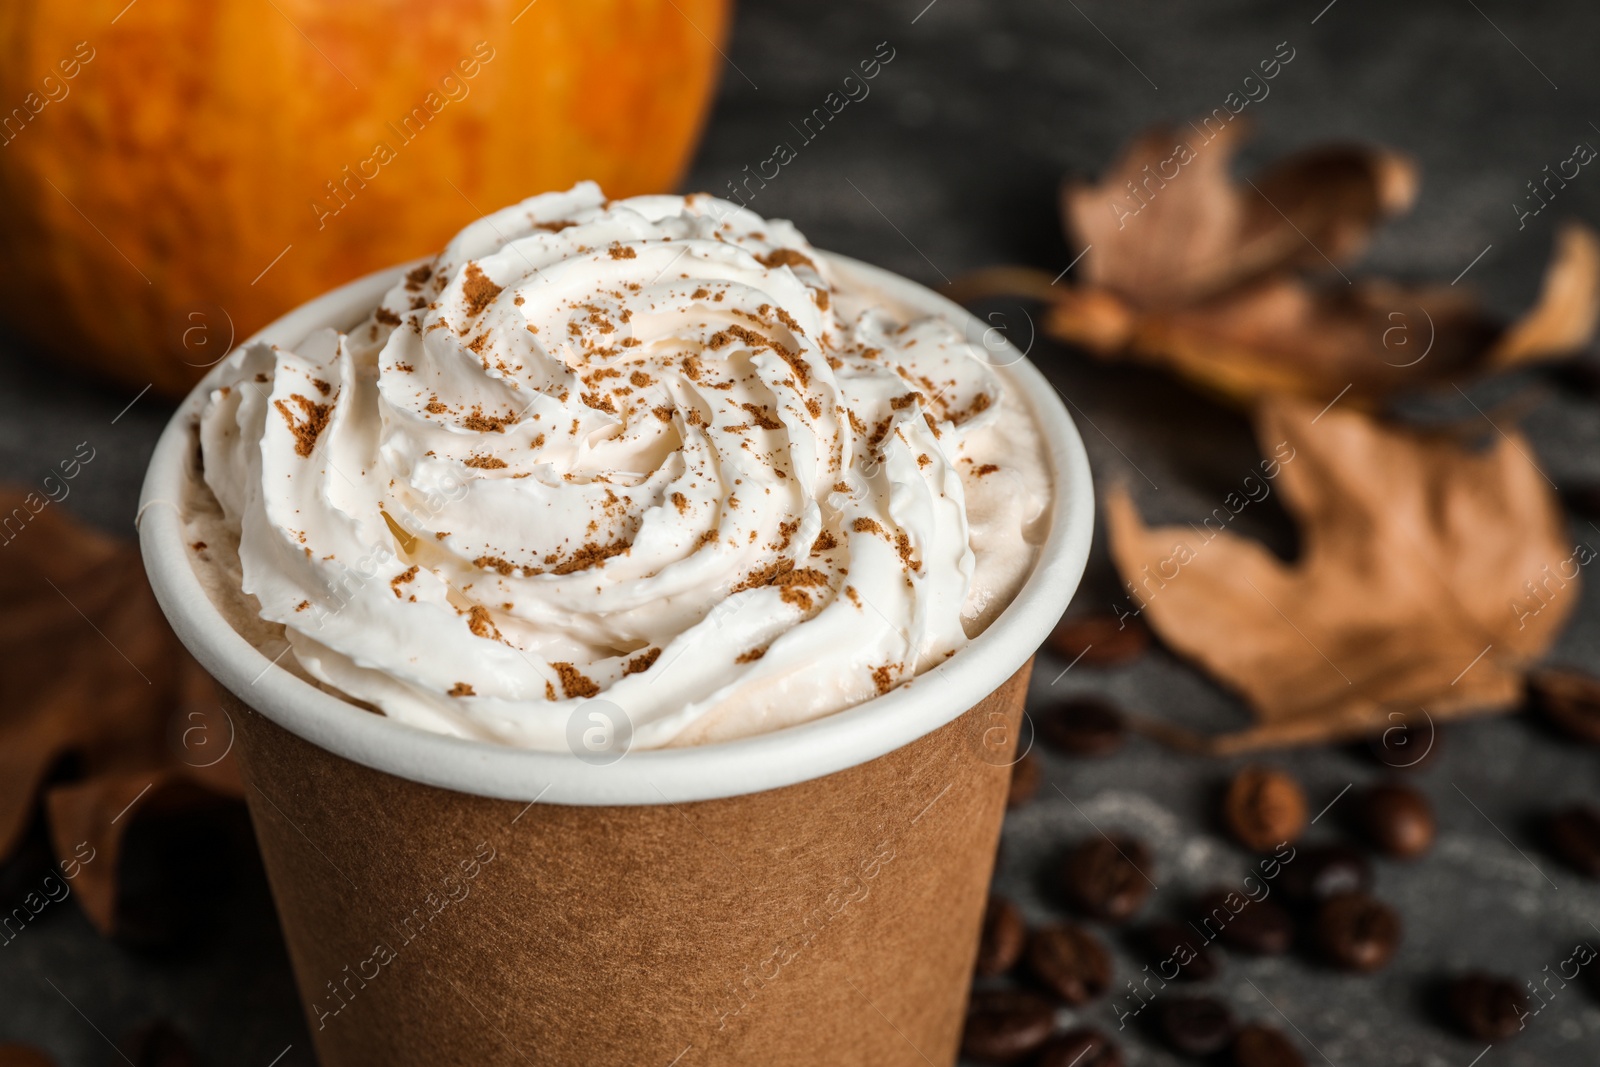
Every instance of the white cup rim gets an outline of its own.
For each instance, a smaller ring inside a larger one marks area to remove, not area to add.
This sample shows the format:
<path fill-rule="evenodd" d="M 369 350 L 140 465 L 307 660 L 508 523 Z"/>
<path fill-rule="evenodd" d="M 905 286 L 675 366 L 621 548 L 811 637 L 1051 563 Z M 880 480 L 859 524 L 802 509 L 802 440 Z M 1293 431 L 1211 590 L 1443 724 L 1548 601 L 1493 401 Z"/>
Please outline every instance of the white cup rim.
<path fill-rule="evenodd" d="M 1032 409 L 1055 477 L 1050 530 L 1029 577 L 1015 599 L 985 630 L 949 660 L 883 695 L 818 720 L 739 740 L 691 747 L 633 751 L 612 763 L 597 765 L 566 752 L 535 751 L 434 733 L 361 709 L 271 662 L 232 627 L 205 592 L 189 558 L 178 505 L 197 418 L 220 364 L 182 402 L 157 443 L 141 493 L 138 522 L 142 555 L 156 596 L 179 639 L 216 680 L 247 705 L 301 738 L 357 763 L 416 782 L 484 797 L 573 805 L 639 805 L 701 801 L 778 788 L 837 772 L 900 748 L 955 719 L 989 695 L 1027 661 L 1057 622 L 1082 576 L 1092 538 L 1094 499 L 1087 455 L 1073 422 L 1047 379 L 1007 342 L 998 338 L 1009 363 L 994 368 Z M 291 346 L 324 325 L 348 330 L 365 317 L 412 263 L 370 274 L 300 306 L 248 339 Z M 834 269 L 918 313 L 936 315 L 992 338 L 993 330 L 958 305 L 907 279 L 837 254 L 824 254 Z"/>

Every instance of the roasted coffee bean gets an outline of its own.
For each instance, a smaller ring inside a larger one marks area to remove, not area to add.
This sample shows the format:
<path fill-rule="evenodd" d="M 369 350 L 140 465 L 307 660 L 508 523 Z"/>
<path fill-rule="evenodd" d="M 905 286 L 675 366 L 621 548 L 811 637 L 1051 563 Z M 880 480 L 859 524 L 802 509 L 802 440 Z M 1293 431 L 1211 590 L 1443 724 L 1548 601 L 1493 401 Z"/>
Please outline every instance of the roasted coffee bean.
<path fill-rule="evenodd" d="M 120 1047 L 126 1049 L 125 1058 L 136 1067 L 194 1067 L 197 1061 L 193 1048 L 185 1037 L 171 1024 L 162 1019 L 138 1027 L 126 1037 Z"/>
<path fill-rule="evenodd" d="M 1370 861 L 1359 850 L 1343 845 L 1330 845 L 1312 848 L 1301 849 L 1294 858 L 1284 864 L 1281 884 L 1285 894 L 1298 903 L 1315 904 L 1340 894 L 1368 890 L 1373 882 Z"/>
<path fill-rule="evenodd" d="M 1425 795 L 1409 786 L 1394 784 L 1383 784 L 1370 788 L 1357 800 L 1356 817 L 1367 839 L 1380 851 L 1398 858 L 1413 858 L 1427 851 L 1433 843 L 1436 827 L 1432 806 Z"/>
<path fill-rule="evenodd" d="M 1234 1039 L 1230 1055 L 1235 1067 L 1305 1067 L 1305 1059 L 1287 1037 L 1278 1030 L 1263 1025 L 1251 1023 L 1241 1027 Z"/>
<path fill-rule="evenodd" d="M 1027 752 L 1012 767 L 1007 802 L 1007 809 L 1015 809 L 1023 806 L 1032 800 L 1037 793 L 1041 777 L 1039 761 L 1033 754 Z"/>
<path fill-rule="evenodd" d="M 1144 626 L 1132 618 L 1124 620 L 1112 615 L 1101 615 L 1067 619 L 1058 624 L 1046 642 L 1052 651 L 1066 660 L 1087 666 L 1109 666 L 1125 664 L 1138 658 L 1150 645 L 1150 633 Z"/>
<path fill-rule="evenodd" d="M 1586 518 L 1600 517 L 1600 485 L 1593 482 L 1560 487 L 1559 494 L 1562 502 L 1568 512 Z M 1591 363 L 1586 370 L 1589 376 L 1589 391 L 1600 395 L 1600 375 Z"/>
<path fill-rule="evenodd" d="M 1548 722 L 1567 736 L 1590 745 L 1600 745 L 1600 678 L 1575 670 L 1554 668 L 1537 671 L 1529 677 L 1527 684 L 1529 699 Z"/>
<path fill-rule="evenodd" d="M 1247 767 L 1237 773 L 1230 783 L 1224 799 L 1224 820 L 1229 830 L 1240 843 L 1256 851 L 1269 851 L 1279 844 L 1296 840 L 1305 828 L 1307 816 L 1307 803 L 1303 792 L 1296 781 L 1283 772 L 1263 767 Z"/>
<path fill-rule="evenodd" d="M 1124 1061 L 1119 1047 L 1100 1031 L 1090 1028 L 1080 1028 L 1054 1037 L 1045 1045 L 1035 1063 L 1035 1067 L 1123 1067 Z"/>
<path fill-rule="evenodd" d="M 1253 900 L 1239 891 L 1215 890 L 1202 896 L 1197 903 L 1195 922 L 1204 936 L 1220 941 L 1229 947 L 1252 955 L 1277 955 L 1287 952 L 1293 945 L 1295 925 L 1290 913 L 1272 899 Z"/>
<path fill-rule="evenodd" d="M 1547 825 L 1547 837 L 1551 848 L 1560 859 L 1574 870 L 1590 877 L 1600 877 L 1600 812 L 1586 805 L 1575 805 L 1560 810 L 1551 817 Z"/>
<path fill-rule="evenodd" d="M 1147 877 L 1152 863 L 1148 850 L 1134 839 L 1095 837 L 1085 841 L 1069 852 L 1062 869 L 1062 886 L 1068 905 L 1088 916 L 1112 923 L 1124 922 L 1136 913 L 1149 893 L 1151 884 Z"/>
<path fill-rule="evenodd" d="M 1467 1036 L 1479 1041 L 1496 1042 L 1512 1036 L 1522 1028 L 1522 1019 L 1528 1011 L 1528 999 L 1520 987 L 1513 981 L 1481 973 L 1471 973 L 1452 980 L 1447 992 L 1449 1010 L 1457 1024 Z"/>
<path fill-rule="evenodd" d="M 1049 1038 L 1054 1028 L 1054 1007 L 1048 999 L 1035 993 L 1015 989 L 974 992 L 969 1005 L 962 1037 L 962 1054 L 984 1063 L 1007 1064 L 1019 1061 L 1031 1055 Z"/>
<path fill-rule="evenodd" d="M 1591 359 L 1579 357 L 1554 361 L 1542 365 L 1541 373 L 1559 387 L 1577 393 L 1600 398 L 1600 365 Z M 1564 501 L 1569 496 L 1569 490 L 1563 489 L 1562 494 Z"/>
<path fill-rule="evenodd" d="M 1218 968 L 1215 958 L 1206 948 L 1206 941 L 1191 928 L 1181 923 L 1158 919 L 1139 931 L 1138 942 L 1154 973 L 1164 980 L 1204 981 L 1214 977 Z"/>
<path fill-rule="evenodd" d="M 1401 924 L 1398 914 L 1388 905 L 1365 893 L 1350 892 L 1328 899 L 1318 911 L 1314 925 L 1317 942 L 1330 962 L 1342 969 L 1364 973 L 1379 970 L 1393 957 L 1401 938 Z"/>
<path fill-rule="evenodd" d="M 1036 929 L 1028 939 L 1027 959 L 1030 970 L 1039 981 L 1068 1005 L 1079 1005 L 1103 994 L 1111 981 L 1112 962 L 1108 951 L 1093 934 L 1074 924 L 1057 924 Z"/>
<path fill-rule="evenodd" d="M 1207 997 L 1171 997 L 1157 1001 L 1157 1025 L 1162 1035 L 1175 1051 L 1188 1056 L 1207 1056 L 1219 1051 L 1230 1043 L 1234 1032 L 1234 1020 L 1228 1008 L 1220 1001 Z"/>
<path fill-rule="evenodd" d="M 1050 746 L 1068 755 L 1080 757 L 1102 757 L 1117 751 L 1124 743 L 1126 732 L 1125 722 L 1120 710 L 1105 702 L 1094 698 L 1076 698 L 1056 705 L 1042 713 L 1037 720 L 1040 737 Z"/>
<path fill-rule="evenodd" d="M 1417 721 L 1397 720 L 1380 734 L 1373 736 L 1367 744 L 1374 759 L 1386 767 L 1397 770 L 1411 770 L 1423 768 L 1432 763 L 1439 749 L 1442 734 L 1430 718 L 1422 718 Z"/>
<path fill-rule="evenodd" d="M 975 966 L 975 975 L 986 978 L 998 976 L 1012 969 L 1021 957 L 1028 941 L 1027 928 L 1020 909 L 1011 901 L 998 895 L 991 895 L 986 908 Z"/>

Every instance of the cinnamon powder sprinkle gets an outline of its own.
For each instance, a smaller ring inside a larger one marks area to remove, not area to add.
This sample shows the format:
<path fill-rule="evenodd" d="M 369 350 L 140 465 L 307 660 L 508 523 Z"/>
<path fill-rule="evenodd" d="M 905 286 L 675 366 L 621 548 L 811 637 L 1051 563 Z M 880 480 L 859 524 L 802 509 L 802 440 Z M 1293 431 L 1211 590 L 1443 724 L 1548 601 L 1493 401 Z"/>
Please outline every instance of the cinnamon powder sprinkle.
<path fill-rule="evenodd" d="M 886 665 L 873 669 L 872 675 L 878 694 L 883 695 L 894 687 L 894 667 Z"/>
<path fill-rule="evenodd" d="M 332 404 L 317 404 L 299 393 L 289 396 L 300 408 L 304 417 L 298 420 L 281 398 L 273 403 L 283 417 L 296 441 L 295 448 L 296 454 L 303 458 L 308 457 L 312 454 L 319 436 L 329 420 L 332 410 Z"/>
<path fill-rule="evenodd" d="M 495 556 L 486 555 L 477 557 L 473 561 L 474 566 L 481 568 L 494 570 L 503 576 L 509 576 L 519 568 L 505 559 Z"/>
<path fill-rule="evenodd" d="M 469 612 L 469 628 L 474 635 L 483 638 L 503 642 L 504 640 L 494 623 L 487 609 L 481 605 L 473 605 Z"/>
<path fill-rule="evenodd" d="M 818 536 L 811 550 L 812 556 L 834 549 L 837 545 L 837 540 L 830 531 L 823 530 Z"/>
<path fill-rule="evenodd" d="M 464 465 L 471 468 L 490 470 L 495 469 L 501 469 L 507 467 L 507 462 L 496 457 L 473 455 L 464 461 Z"/>
<path fill-rule="evenodd" d="M 388 308 L 380 306 L 374 313 L 374 318 L 376 322 L 386 325 L 392 326 L 396 326 L 400 324 L 401 320 L 400 316 Z"/>
<path fill-rule="evenodd" d="M 680 492 L 674 492 L 671 496 L 671 501 L 680 514 L 685 514 L 689 507 L 688 501 L 684 494 Z"/>
<path fill-rule="evenodd" d="M 1001 469 L 998 465 L 990 463 L 981 465 L 974 470 L 974 475 L 980 477 L 997 472 Z"/>
<path fill-rule="evenodd" d="M 883 528 L 876 520 L 869 517 L 861 517 L 854 520 L 852 524 L 852 531 L 860 533 L 884 534 Z"/>
<path fill-rule="evenodd" d="M 921 571 L 920 561 L 915 558 L 909 537 L 902 529 L 896 533 L 896 551 L 905 566 L 914 571 Z"/>
<path fill-rule="evenodd" d="M 812 595 L 807 590 L 811 588 L 826 587 L 829 583 L 828 575 L 812 568 L 794 569 L 792 563 L 784 559 L 761 570 L 777 571 L 770 578 L 752 583 L 759 585 L 769 584 L 779 588 L 781 600 L 803 611 L 809 611 L 814 603 Z M 755 572 L 747 582 L 757 577 L 762 572 Z"/>
<path fill-rule="evenodd" d="M 591 679 L 580 672 L 569 662 L 552 662 L 551 667 L 556 670 L 566 696 L 588 698 L 597 695 L 601 688 Z"/>
<path fill-rule="evenodd" d="M 424 263 L 406 274 L 405 278 L 406 288 L 413 291 L 418 289 L 431 278 L 432 270 L 430 265 Z"/>
<path fill-rule="evenodd" d="M 753 422 L 762 429 L 775 430 L 782 428 L 782 423 L 772 416 L 768 409 L 752 402 L 746 402 L 739 405 L 750 414 Z"/>
<path fill-rule="evenodd" d="M 475 262 L 468 262 L 465 268 L 465 277 L 462 290 L 467 306 L 468 316 L 476 316 L 503 291 L 503 287 L 494 283 Z"/>
<path fill-rule="evenodd" d="M 770 562 L 749 572 L 744 579 L 730 589 L 730 594 L 773 584 L 778 578 L 794 568 L 793 561 L 784 559 Z"/>
<path fill-rule="evenodd" d="M 613 244 L 608 250 L 611 258 L 615 260 L 632 259 L 636 258 L 636 253 L 634 249 L 630 247 L 617 244 Z"/>
<path fill-rule="evenodd" d="M 474 689 L 470 684 L 463 682 L 456 682 L 447 693 L 448 696 L 455 697 L 466 697 L 475 695 Z"/>
<path fill-rule="evenodd" d="M 797 250 L 786 248 L 779 248 L 764 254 L 759 254 L 754 258 L 770 269 L 775 269 L 782 266 L 803 266 L 816 270 L 815 263 Z"/>
<path fill-rule="evenodd" d="M 761 659 L 765 654 L 767 650 L 767 645 L 762 647 L 754 648 L 742 653 L 736 657 L 734 662 L 738 664 L 753 662 Z"/>
<path fill-rule="evenodd" d="M 890 405 L 893 410 L 902 410 L 922 400 L 922 394 L 916 391 L 912 391 L 899 397 L 894 398 L 890 400 Z"/>
<path fill-rule="evenodd" d="M 461 421 L 464 428 L 477 432 L 490 432 L 503 433 L 505 427 L 514 421 L 514 416 L 500 416 L 484 415 L 480 407 L 475 406 L 471 414 Z"/>
<path fill-rule="evenodd" d="M 557 575 L 565 575 L 602 565 L 605 560 L 626 553 L 631 547 L 631 542 L 619 541 L 603 546 L 593 542 L 588 542 L 578 549 L 571 558 L 554 566 L 551 572 Z"/>
<path fill-rule="evenodd" d="M 640 673 L 649 669 L 662 653 L 660 648 L 652 647 L 636 655 L 625 662 L 623 668 L 624 676 Z"/>
<path fill-rule="evenodd" d="M 397 598 L 401 598 L 403 594 L 399 587 L 413 580 L 419 572 L 418 566 L 414 565 L 408 569 L 390 580 L 391 588 Z"/>
<path fill-rule="evenodd" d="M 799 568 L 784 571 L 773 579 L 773 584 L 783 587 L 826 587 L 829 583 L 829 579 L 824 572 L 811 568 Z"/>

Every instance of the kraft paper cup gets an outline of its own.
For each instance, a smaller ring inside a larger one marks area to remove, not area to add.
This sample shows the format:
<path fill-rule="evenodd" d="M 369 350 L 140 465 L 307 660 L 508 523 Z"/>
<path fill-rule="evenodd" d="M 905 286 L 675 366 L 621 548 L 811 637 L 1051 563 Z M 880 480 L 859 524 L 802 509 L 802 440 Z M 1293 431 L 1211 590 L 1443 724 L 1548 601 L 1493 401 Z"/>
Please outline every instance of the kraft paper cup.
<path fill-rule="evenodd" d="M 187 552 L 178 507 L 198 456 L 195 425 L 210 382 L 190 394 L 159 440 L 143 490 L 138 529 L 154 591 L 177 634 L 226 691 L 249 803 L 316 1049 L 324 1066 L 476 1064 L 641 1065 L 943 1065 L 954 1061 L 1033 653 L 1060 616 L 1080 578 L 1090 542 L 1093 500 L 1085 449 L 1050 384 L 987 324 L 912 282 L 840 256 L 828 257 L 842 280 L 870 287 L 910 312 L 942 316 L 965 329 L 1038 420 L 1055 480 L 1050 531 L 1024 589 L 991 626 L 951 659 L 887 694 L 815 722 L 733 742 L 610 757 L 529 751 L 426 733 L 350 704 L 275 665 L 232 629 L 204 592 Z M 252 339 L 292 346 L 317 327 L 353 328 L 408 267 L 397 267 L 354 282 L 288 314 Z"/>

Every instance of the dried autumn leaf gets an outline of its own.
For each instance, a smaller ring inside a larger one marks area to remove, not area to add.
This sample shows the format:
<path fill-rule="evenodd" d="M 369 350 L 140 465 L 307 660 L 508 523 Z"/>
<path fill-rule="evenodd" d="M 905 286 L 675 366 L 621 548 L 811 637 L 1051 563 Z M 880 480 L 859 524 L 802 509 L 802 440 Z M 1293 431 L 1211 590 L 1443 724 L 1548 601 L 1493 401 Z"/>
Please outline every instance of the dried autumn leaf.
<path fill-rule="evenodd" d="M 1098 184 L 1067 186 L 1061 207 L 1071 242 L 1084 245 L 1081 286 L 1058 286 L 1044 273 L 1006 266 L 978 272 L 953 285 L 952 296 L 967 301 L 1004 292 L 1047 300 L 1044 330 L 1107 360 L 1130 359 L 1167 367 L 1229 400 L 1246 404 L 1267 393 L 1289 393 L 1324 402 L 1348 392 L 1352 403 L 1364 404 L 1393 393 L 1527 363 L 1568 356 L 1588 345 L 1600 320 L 1600 238 L 1579 223 L 1562 227 L 1538 304 L 1509 327 L 1489 318 L 1466 291 L 1449 286 L 1348 278 L 1339 267 L 1363 251 L 1377 225 L 1411 206 L 1417 186 L 1416 170 L 1404 158 L 1372 147 L 1330 146 L 1295 154 L 1240 184 L 1229 173 L 1244 128 L 1237 122 L 1210 135 L 1163 128 L 1138 138 Z"/>
<path fill-rule="evenodd" d="M 1062 193 L 1063 220 L 1071 233 L 1089 247 L 1082 272 L 1089 286 L 1110 290 L 1138 309 L 1185 306 L 1270 272 L 1350 258 L 1363 251 L 1377 223 L 1412 206 L 1418 181 L 1413 164 L 1396 154 L 1360 146 L 1326 146 L 1287 158 L 1242 187 L 1231 178 L 1232 159 L 1248 131 L 1237 121 L 1216 131 L 1159 127 L 1135 140 L 1097 185 L 1069 184 Z"/>
<path fill-rule="evenodd" d="M 1355 397 L 1379 397 L 1406 383 L 1474 370 L 1497 332 L 1466 294 L 1448 287 L 1400 286 L 1371 281 L 1315 287 L 1293 276 L 1265 278 L 1194 306 L 1130 315 L 1124 344 L 1143 358 L 1155 358 L 1200 384 L 1231 398 L 1244 401 L 1263 393 L 1289 393 L 1327 402 L 1348 389 Z M 1088 339 L 1069 317 L 1078 315 L 1078 294 L 1066 296 L 1044 316 L 1045 329 L 1087 345 Z"/>
<path fill-rule="evenodd" d="M 0 579 L 0 743 L 0 857 L 11 855 L 22 837 L 42 788 L 52 841 L 60 860 L 76 869 L 74 888 L 86 913 L 102 932 L 112 932 L 115 918 L 115 883 L 122 836 L 144 806 L 197 788 L 237 797 L 242 791 L 231 757 L 231 729 L 208 676 L 186 653 L 168 627 L 148 585 L 137 548 L 82 527 L 35 492 L 0 487 L 0 515 L 11 516 L 4 550 L 11 558 Z M 74 779 L 44 785 L 52 769 L 71 755 Z"/>
<path fill-rule="evenodd" d="M 1301 528 L 1302 555 L 1289 565 L 1213 517 L 1203 526 L 1146 527 L 1127 493 L 1113 490 L 1106 501 L 1111 554 L 1147 620 L 1169 646 L 1195 661 L 1248 702 L 1259 724 L 1242 732 L 1202 740 L 1170 726 L 1161 729 L 1174 740 L 1217 753 L 1356 737 L 1384 728 L 1391 712 L 1414 713 L 1420 706 L 1436 721 L 1517 703 L 1528 667 L 1548 649 L 1577 602 L 1578 570 L 1559 504 L 1519 437 L 1510 436 L 1477 454 L 1453 440 L 1385 426 L 1356 410 L 1325 410 L 1292 399 L 1275 397 L 1258 412 L 1258 440 L 1278 464 L 1276 480 L 1284 506 Z"/>
<path fill-rule="evenodd" d="M 1504 332 L 1487 355 L 1488 362 L 1498 368 L 1545 359 L 1583 349 L 1592 338 L 1600 321 L 1600 300 L 1595 295 L 1600 286 L 1600 243 L 1589 228 L 1569 223 L 1558 232 L 1556 252 L 1546 274 L 1538 305 Z"/>

